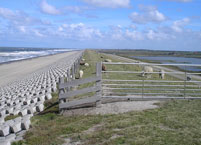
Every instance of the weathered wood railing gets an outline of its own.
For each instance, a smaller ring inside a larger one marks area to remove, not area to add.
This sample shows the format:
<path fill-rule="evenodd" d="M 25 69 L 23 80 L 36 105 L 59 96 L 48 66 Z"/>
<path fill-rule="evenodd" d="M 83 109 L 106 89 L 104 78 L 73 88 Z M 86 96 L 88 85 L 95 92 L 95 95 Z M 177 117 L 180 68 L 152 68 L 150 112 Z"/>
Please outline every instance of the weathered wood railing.
<path fill-rule="evenodd" d="M 70 69 L 67 76 L 66 82 L 63 80 L 65 80 L 64 78 L 60 78 L 59 87 L 59 107 L 60 111 L 67 109 L 78 108 L 82 107 L 86 107 L 95 106 L 100 103 L 101 99 L 101 94 L 102 96 L 101 89 L 102 91 L 101 86 L 101 63 L 97 63 L 96 68 L 96 76 L 88 78 L 75 80 L 71 79 L 68 79 L 70 74 Z M 93 97 L 89 97 L 77 100 L 69 101 L 70 98 L 74 96 L 82 95 L 91 92 L 96 92 L 94 96 Z M 92 83 L 90 82 L 95 82 L 95 85 L 91 87 L 81 89 L 77 90 L 73 90 L 70 88 L 75 87 L 84 84 L 88 83 Z"/>

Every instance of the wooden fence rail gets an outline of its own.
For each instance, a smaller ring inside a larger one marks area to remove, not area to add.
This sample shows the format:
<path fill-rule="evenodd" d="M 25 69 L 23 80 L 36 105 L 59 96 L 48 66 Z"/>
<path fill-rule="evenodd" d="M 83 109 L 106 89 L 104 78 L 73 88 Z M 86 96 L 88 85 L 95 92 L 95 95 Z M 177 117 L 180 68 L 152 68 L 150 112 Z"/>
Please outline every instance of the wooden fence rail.
<path fill-rule="evenodd" d="M 75 73 L 78 70 L 79 66 L 73 66 L 70 71 L 69 69 L 67 72 L 67 78 L 65 83 L 64 79 L 65 80 L 64 78 L 60 78 L 59 87 L 59 107 L 60 111 L 64 110 L 65 109 L 70 109 L 84 107 L 95 106 L 100 103 L 102 92 L 101 94 L 102 89 L 101 84 L 101 63 L 97 63 L 96 68 L 96 76 L 91 77 L 82 79 L 74 80 L 75 77 L 73 75 L 71 80 L 71 78 L 69 78 L 71 72 Z M 95 94 L 93 97 L 89 97 L 77 100 L 69 101 L 70 98 L 74 96 L 82 95 L 91 92 L 95 92 Z M 90 83 L 93 82 L 96 84 L 94 86 L 77 90 L 73 90 L 70 88 L 82 85 L 88 83 Z M 77 68 L 76 70 L 74 69 Z"/>

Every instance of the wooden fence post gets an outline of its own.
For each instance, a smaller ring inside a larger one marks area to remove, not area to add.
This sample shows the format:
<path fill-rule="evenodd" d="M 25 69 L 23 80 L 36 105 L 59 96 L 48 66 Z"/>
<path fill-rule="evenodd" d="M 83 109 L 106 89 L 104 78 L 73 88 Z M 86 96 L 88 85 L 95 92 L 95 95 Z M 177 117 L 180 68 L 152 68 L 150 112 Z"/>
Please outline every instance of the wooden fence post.
<path fill-rule="evenodd" d="M 67 82 L 71 81 L 70 74 L 70 69 L 67 69 Z M 67 87 L 66 90 L 67 92 L 70 91 L 70 87 Z"/>
<path fill-rule="evenodd" d="M 60 77 L 62 78 L 59 78 L 59 84 L 65 83 L 64 82 L 64 77 Z M 64 94 L 65 92 L 65 90 L 63 89 L 59 89 L 59 94 Z M 60 101 L 59 99 L 59 103 L 64 103 L 64 100 L 62 98 Z"/>
<path fill-rule="evenodd" d="M 101 80 L 98 82 L 96 82 L 96 86 L 100 87 L 100 92 L 99 90 L 96 94 L 98 98 L 98 103 L 97 101 L 96 106 L 100 106 L 101 104 L 102 90 L 102 62 L 100 62 L 96 64 L 96 75 L 97 77 L 101 77 Z"/>
<path fill-rule="evenodd" d="M 76 73 L 79 69 L 80 65 L 80 60 L 78 59 L 76 63 Z"/>
<path fill-rule="evenodd" d="M 75 79 L 75 74 L 74 63 L 71 68 L 72 79 Z"/>

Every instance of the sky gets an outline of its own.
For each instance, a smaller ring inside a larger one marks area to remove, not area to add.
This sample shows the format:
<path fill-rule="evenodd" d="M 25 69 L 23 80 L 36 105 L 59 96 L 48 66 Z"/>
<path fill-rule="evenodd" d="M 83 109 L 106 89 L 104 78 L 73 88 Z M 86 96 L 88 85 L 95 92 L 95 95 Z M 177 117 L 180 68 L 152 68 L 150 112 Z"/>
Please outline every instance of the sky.
<path fill-rule="evenodd" d="M 57 48 L 99 48 L 122 49 L 139 49 L 162 50 L 195 51 L 201 51 L 201 0 L 0 0 L 0 46 L 19 47 L 34 47 Z"/>

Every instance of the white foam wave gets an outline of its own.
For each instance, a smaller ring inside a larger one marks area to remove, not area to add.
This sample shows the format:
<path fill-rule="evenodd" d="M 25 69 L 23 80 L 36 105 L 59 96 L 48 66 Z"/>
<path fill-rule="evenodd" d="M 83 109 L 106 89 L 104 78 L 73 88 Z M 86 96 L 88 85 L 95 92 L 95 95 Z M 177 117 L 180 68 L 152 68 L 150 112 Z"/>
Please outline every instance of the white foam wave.
<path fill-rule="evenodd" d="M 34 51 L 22 51 L 6 52 L 0 52 L 0 63 L 3 62 L 13 61 L 25 59 L 37 57 L 49 55 L 54 54 L 70 51 L 74 50 L 72 49 L 50 49 L 52 50 L 48 49 L 50 50 Z"/>

